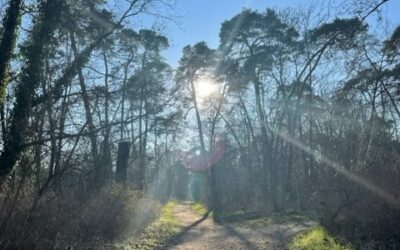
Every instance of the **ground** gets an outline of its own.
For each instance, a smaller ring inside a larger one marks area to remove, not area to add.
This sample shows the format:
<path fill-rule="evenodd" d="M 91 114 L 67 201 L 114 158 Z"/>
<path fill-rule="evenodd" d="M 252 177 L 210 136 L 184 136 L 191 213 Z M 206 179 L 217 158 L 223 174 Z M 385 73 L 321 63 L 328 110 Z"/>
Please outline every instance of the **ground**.
<path fill-rule="evenodd" d="M 220 250 L 229 249 L 285 249 L 291 238 L 296 234 L 309 228 L 315 224 L 311 222 L 293 222 L 271 223 L 261 228 L 256 229 L 240 224 L 215 224 L 212 219 L 201 215 L 195 212 L 191 208 L 190 203 L 180 203 L 174 207 L 172 213 L 176 217 L 183 227 L 182 231 L 169 245 L 167 249 L 173 250 L 218 249 Z"/>

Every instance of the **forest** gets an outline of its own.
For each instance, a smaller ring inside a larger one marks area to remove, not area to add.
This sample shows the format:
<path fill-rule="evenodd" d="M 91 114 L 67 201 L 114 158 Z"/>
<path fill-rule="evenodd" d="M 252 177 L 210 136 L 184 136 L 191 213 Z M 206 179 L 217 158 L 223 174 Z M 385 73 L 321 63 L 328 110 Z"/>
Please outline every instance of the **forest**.
<path fill-rule="evenodd" d="M 265 2 L 262 9 L 243 8 L 219 24 L 218 46 L 210 46 L 206 39 L 180 48 L 179 61 L 174 63 L 164 55 L 177 39 L 167 27 L 180 24 L 177 6 L 181 0 L 0 0 L 0 155 L 0 249 L 286 249 L 290 250 L 323 249 L 400 249 L 400 22 L 391 22 L 387 10 L 396 0 L 362 0 L 306 1 L 309 5 L 281 8 Z M 213 1 L 204 1 L 211 9 Z M 232 1 L 223 0 L 227 7 Z"/>

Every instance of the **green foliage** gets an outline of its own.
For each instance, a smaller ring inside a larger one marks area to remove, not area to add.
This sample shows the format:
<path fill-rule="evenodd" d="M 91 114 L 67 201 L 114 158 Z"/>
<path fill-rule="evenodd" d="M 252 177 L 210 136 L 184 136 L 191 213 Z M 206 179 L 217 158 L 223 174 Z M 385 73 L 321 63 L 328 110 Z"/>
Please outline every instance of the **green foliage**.
<path fill-rule="evenodd" d="M 239 14 L 222 24 L 220 35 L 220 48 L 225 56 L 224 61 L 227 61 L 228 67 L 220 72 L 231 81 L 232 78 L 234 83 L 239 84 L 234 80 L 239 76 L 243 82 L 253 82 L 258 74 L 265 70 L 269 70 L 273 64 L 275 58 L 282 58 L 295 46 L 299 34 L 295 29 L 283 21 L 274 10 L 268 9 L 264 12 L 260 13 L 256 11 L 245 9 Z M 240 63 L 235 65 L 235 61 Z M 233 71 L 239 71 L 235 74 Z"/>
<path fill-rule="evenodd" d="M 331 236 L 327 230 L 320 226 L 318 226 L 301 233 L 295 236 L 289 245 L 289 250 L 352 250 L 353 248 L 347 245 L 342 244 L 338 240 Z"/>
<path fill-rule="evenodd" d="M 155 31 L 151 30 L 143 29 L 139 31 L 138 38 L 145 49 L 149 51 L 153 51 L 157 53 L 161 52 L 160 51 L 160 50 L 168 48 L 169 45 L 168 40 L 166 37 L 159 34 Z"/>
<path fill-rule="evenodd" d="M 314 41 L 322 40 L 336 46 L 341 49 L 351 49 L 357 46 L 358 41 L 357 36 L 367 31 L 368 26 L 362 23 L 362 21 L 357 18 L 353 18 L 349 19 L 336 19 L 330 23 L 325 23 L 315 29 L 311 31 L 311 40 Z"/>
<path fill-rule="evenodd" d="M 399 53 L 400 45 L 400 26 L 397 26 L 390 37 L 385 41 L 384 42 L 384 52 L 389 55 L 394 55 L 397 53 Z"/>
<path fill-rule="evenodd" d="M 178 69 L 176 75 L 177 82 L 193 81 L 198 73 L 202 70 L 206 69 L 213 65 L 215 60 L 214 55 L 215 57 L 215 50 L 209 48 L 205 42 L 200 42 L 192 46 L 188 45 L 183 48 L 183 54 L 180 60 Z"/>

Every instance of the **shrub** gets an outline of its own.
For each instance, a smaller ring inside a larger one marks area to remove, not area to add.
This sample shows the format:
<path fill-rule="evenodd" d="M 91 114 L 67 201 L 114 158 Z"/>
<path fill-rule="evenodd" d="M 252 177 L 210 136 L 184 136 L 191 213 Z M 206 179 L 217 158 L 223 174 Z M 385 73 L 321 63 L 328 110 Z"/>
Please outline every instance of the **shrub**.
<path fill-rule="evenodd" d="M 114 184 L 105 187 L 97 192 L 80 194 L 74 194 L 66 192 L 59 194 L 48 192 L 42 196 L 36 208 L 32 209 L 33 196 L 28 196 L 14 203 L 4 203 L 0 221 L 6 221 L 3 225 L 4 229 L 0 234 L 0 249 L 66 249 L 70 247 L 81 249 L 92 249 L 124 237 L 135 231 L 131 228 L 134 227 L 133 219 L 140 213 L 142 217 L 141 224 L 149 223 L 156 215 L 159 207 L 156 202 L 142 198 L 142 193 Z M 13 214 L 4 220 L 7 215 L 4 211 L 8 211 L 14 207 Z"/>

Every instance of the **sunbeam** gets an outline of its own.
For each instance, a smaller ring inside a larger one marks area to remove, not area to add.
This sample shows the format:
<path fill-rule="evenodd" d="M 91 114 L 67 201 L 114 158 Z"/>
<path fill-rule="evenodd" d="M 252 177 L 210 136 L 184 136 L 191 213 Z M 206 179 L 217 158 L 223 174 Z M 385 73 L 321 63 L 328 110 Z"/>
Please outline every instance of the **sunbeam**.
<path fill-rule="evenodd" d="M 304 144 L 298 140 L 294 138 L 289 136 L 288 134 L 279 132 L 271 128 L 268 128 L 280 137 L 294 146 L 299 149 L 305 152 L 309 155 L 313 157 L 316 161 L 324 164 L 343 176 L 356 183 L 387 201 L 390 204 L 400 208 L 400 202 L 393 194 L 389 193 L 385 190 L 372 182 L 346 169 L 346 167 L 335 162 L 331 160 L 327 157 L 313 150 L 308 146 Z"/>

